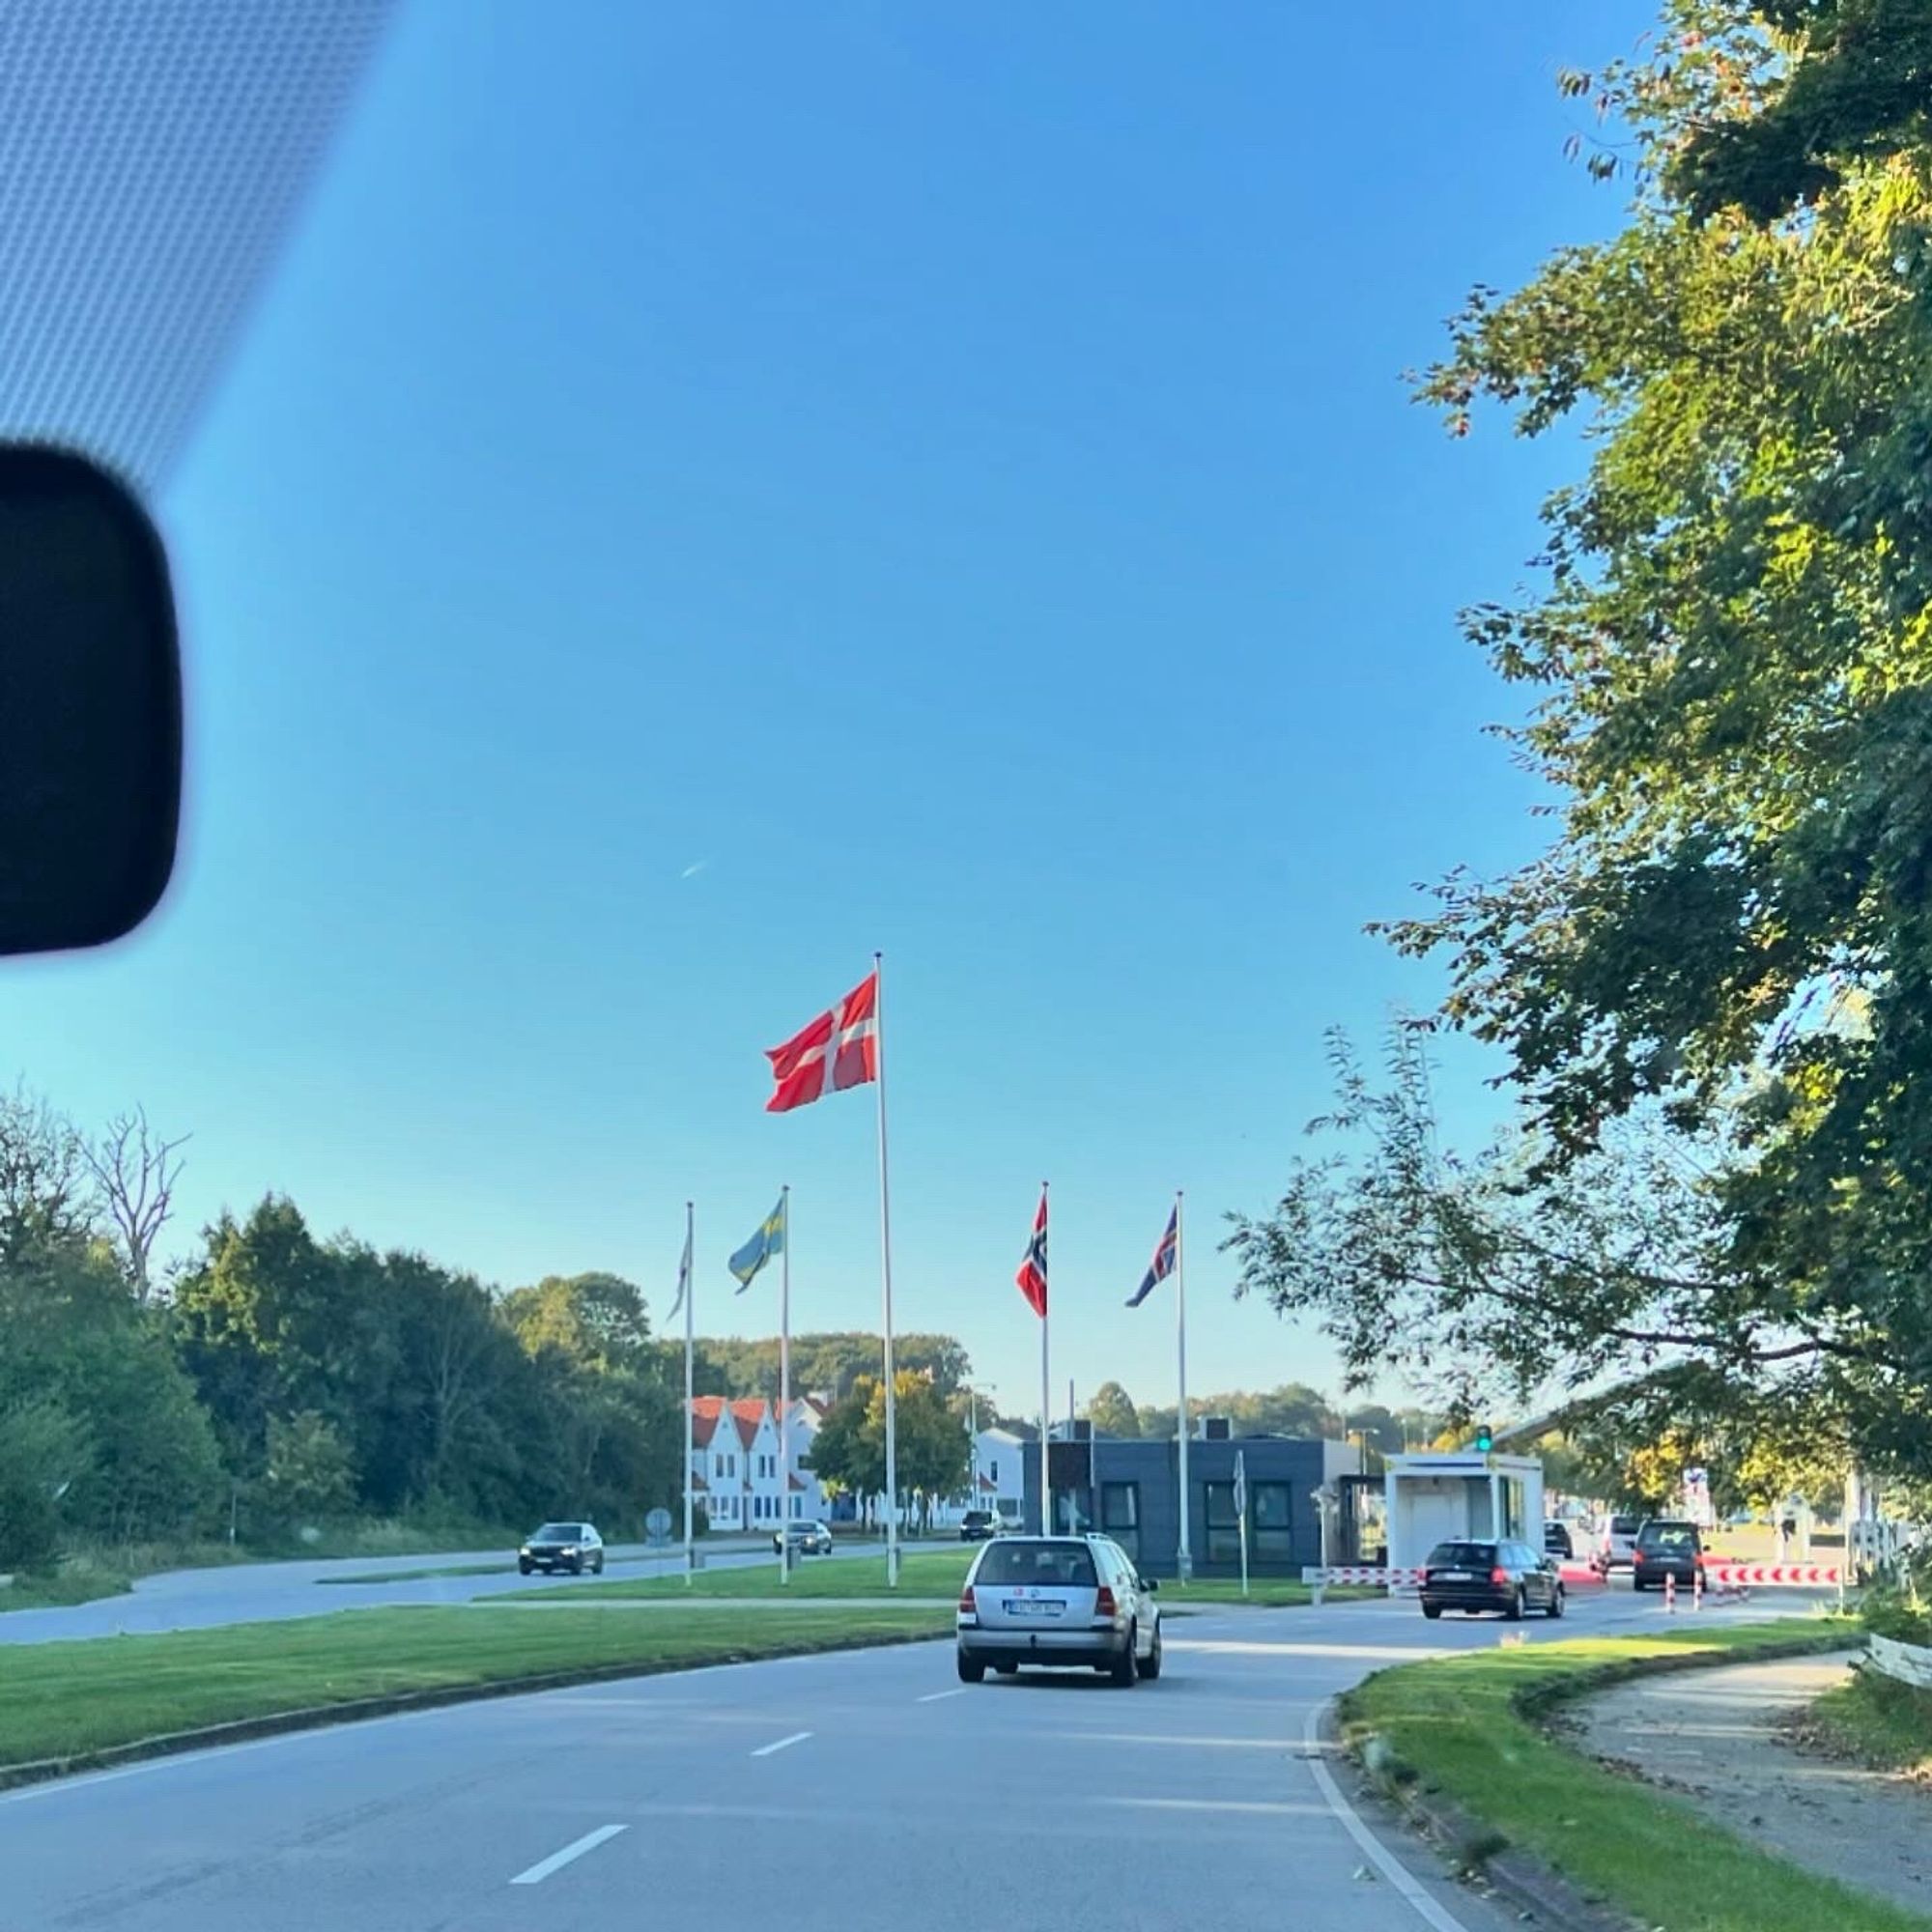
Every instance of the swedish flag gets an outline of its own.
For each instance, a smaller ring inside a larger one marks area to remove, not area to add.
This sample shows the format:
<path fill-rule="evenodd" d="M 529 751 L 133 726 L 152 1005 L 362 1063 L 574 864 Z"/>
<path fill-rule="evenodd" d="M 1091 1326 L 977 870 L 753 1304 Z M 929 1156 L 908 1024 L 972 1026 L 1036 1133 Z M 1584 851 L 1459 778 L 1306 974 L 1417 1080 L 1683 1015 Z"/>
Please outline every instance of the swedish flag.
<path fill-rule="evenodd" d="M 727 1266 L 740 1285 L 738 1293 L 744 1293 L 761 1269 L 772 1258 L 784 1250 L 786 1231 L 786 1197 L 781 1194 L 779 1202 L 754 1235 L 729 1258 Z"/>

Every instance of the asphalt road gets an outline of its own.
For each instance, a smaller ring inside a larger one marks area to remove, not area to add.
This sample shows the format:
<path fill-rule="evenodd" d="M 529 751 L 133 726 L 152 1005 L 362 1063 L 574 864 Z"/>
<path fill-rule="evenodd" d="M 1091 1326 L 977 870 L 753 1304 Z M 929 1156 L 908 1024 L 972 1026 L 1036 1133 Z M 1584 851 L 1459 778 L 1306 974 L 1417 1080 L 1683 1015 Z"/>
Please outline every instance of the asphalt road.
<path fill-rule="evenodd" d="M 518 1576 L 512 1556 L 501 1549 L 422 1556 L 272 1562 L 167 1572 L 137 1580 L 131 1593 L 69 1606 L 0 1613 L 0 1642 L 30 1643 L 306 1617 L 348 1608 L 404 1605 L 467 1603 L 479 1596 L 507 1592 L 538 1592 L 577 1578 Z M 640 1546 L 612 1546 L 610 1554 L 611 1579 L 679 1573 L 682 1562 L 681 1548 L 648 1556 Z M 325 1584 L 323 1578 L 493 1562 L 504 1567 L 495 1576 L 422 1577 L 380 1584 Z M 768 1545 L 706 1550 L 708 1568 L 777 1562 Z M 837 1556 L 882 1552 L 883 1544 L 839 1545 Z"/>
<path fill-rule="evenodd" d="M 984 1932 L 1001 1925 L 1108 1932 L 1211 1922 L 1220 1931 L 1501 1932 L 1514 1918 L 1444 1878 L 1397 1830 L 1386 1836 L 1405 1861 L 1383 1867 L 1339 1814 L 1304 1742 L 1311 1715 L 1329 1696 L 1381 1663 L 1498 1641 L 1498 1624 L 1452 1619 L 1427 1626 L 1409 1603 L 1364 1603 L 1318 1609 L 1207 1613 L 1171 1620 L 1163 1680 L 1123 1692 L 1090 1675 L 958 1685 L 949 1643 L 735 1666 L 427 1713 L 177 1758 L 0 1796 L 0 1924 L 151 1932 L 486 1932 L 534 1921 L 564 1928 L 706 1923 L 720 1913 L 768 1912 L 794 1932 Z M 1518 1626 L 1528 1639 L 1657 1624 L 1659 1604 L 1618 1591 L 1577 1607 L 1566 1623 Z M 1713 1619 L 1776 1612 L 1765 1601 Z"/>

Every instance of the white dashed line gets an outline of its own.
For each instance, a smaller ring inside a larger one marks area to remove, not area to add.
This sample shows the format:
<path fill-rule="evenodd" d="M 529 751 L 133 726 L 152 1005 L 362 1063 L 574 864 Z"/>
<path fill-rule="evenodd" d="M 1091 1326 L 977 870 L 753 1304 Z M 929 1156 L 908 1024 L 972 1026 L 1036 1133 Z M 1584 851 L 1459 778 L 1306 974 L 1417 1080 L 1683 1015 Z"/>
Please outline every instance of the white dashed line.
<path fill-rule="evenodd" d="M 922 1704 L 940 1701 L 965 1694 L 965 1686 L 957 1688 L 925 1694 L 916 1699 L 916 1703 Z"/>
<path fill-rule="evenodd" d="M 620 1823 L 600 1827 L 525 1870 L 510 1880 L 511 1885 L 533 1885 L 541 1882 L 556 1871 L 628 1829 Z"/>
<path fill-rule="evenodd" d="M 810 1738 L 814 1734 L 810 1731 L 801 1731 L 753 1750 L 750 1754 L 755 1758 L 762 1758 L 777 1753 Z"/>

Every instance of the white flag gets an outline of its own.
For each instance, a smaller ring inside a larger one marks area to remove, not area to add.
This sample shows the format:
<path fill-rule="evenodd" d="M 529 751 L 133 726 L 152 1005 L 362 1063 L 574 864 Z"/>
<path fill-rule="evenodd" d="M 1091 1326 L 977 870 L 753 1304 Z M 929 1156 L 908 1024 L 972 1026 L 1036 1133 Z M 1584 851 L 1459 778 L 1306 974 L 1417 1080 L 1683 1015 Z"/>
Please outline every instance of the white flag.
<path fill-rule="evenodd" d="M 679 1268 L 676 1297 L 666 1318 L 667 1322 L 677 1315 L 689 1291 L 693 1264 L 692 1231 L 688 1224 L 686 1240 L 683 1250 Z"/>

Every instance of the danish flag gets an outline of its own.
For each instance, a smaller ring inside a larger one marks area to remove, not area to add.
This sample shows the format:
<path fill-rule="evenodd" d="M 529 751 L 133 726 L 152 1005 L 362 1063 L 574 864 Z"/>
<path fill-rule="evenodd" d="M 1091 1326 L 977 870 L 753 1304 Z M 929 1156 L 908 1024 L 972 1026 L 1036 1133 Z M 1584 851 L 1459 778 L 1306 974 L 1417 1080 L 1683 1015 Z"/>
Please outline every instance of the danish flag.
<path fill-rule="evenodd" d="M 781 1046 L 766 1050 L 777 1088 L 765 1106 L 768 1112 L 781 1112 L 815 1101 L 827 1094 L 878 1079 L 877 970 L 846 996 Z"/>

